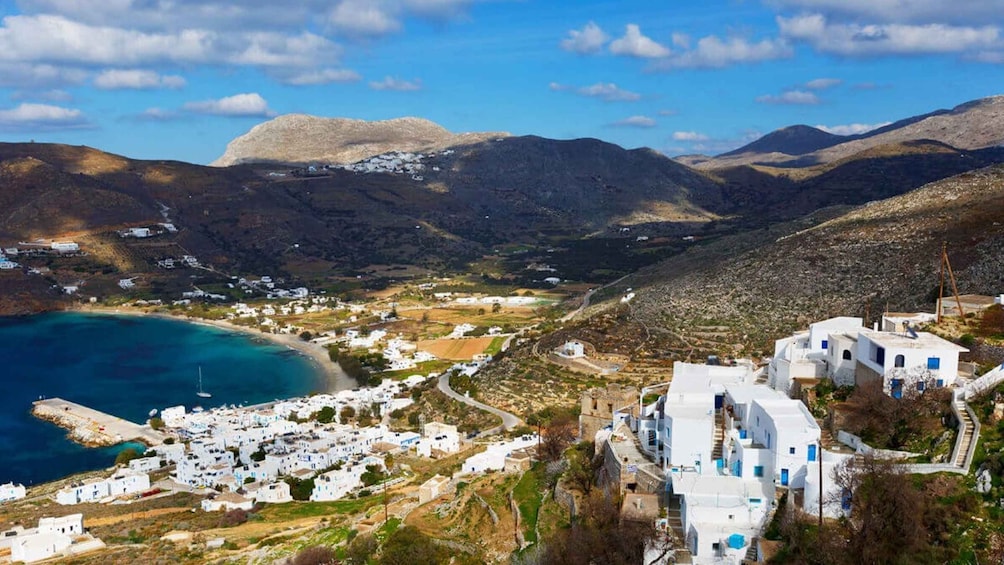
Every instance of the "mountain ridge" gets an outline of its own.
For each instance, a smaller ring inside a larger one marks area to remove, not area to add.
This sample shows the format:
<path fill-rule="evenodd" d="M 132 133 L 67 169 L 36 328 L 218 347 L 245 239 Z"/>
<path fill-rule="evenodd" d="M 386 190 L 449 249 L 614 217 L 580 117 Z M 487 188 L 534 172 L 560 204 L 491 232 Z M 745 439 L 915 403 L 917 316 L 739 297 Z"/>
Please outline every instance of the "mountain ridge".
<path fill-rule="evenodd" d="M 370 121 L 347 118 L 330 118 L 301 114 L 286 114 L 257 125 L 229 143 L 223 155 L 209 165 L 220 167 L 249 163 L 316 164 L 349 164 L 390 151 L 421 152 L 437 151 L 445 148 L 509 136 L 503 132 L 453 133 L 425 118 L 405 117 L 376 121 Z"/>
<path fill-rule="evenodd" d="M 826 138 L 805 130 L 809 126 L 791 126 L 774 131 L 747 145 L 717 156 L 689 155 L 676 157 L 681 162 L 702 170 L 711 170 L 740 165 L 760 164 L 777 167 L 796 168 L 831 163 L 876 146 L 920 139 L 928 139 L 945 143 L 959 149 L 970 150 L 996 146 L 1004 143 L 1004 95 L 996 95 L 962 103 L 949 110 L 939 110 L 905 118 L 861 134 Z M 812 144 L 823 145 L 814 149 Z"/>

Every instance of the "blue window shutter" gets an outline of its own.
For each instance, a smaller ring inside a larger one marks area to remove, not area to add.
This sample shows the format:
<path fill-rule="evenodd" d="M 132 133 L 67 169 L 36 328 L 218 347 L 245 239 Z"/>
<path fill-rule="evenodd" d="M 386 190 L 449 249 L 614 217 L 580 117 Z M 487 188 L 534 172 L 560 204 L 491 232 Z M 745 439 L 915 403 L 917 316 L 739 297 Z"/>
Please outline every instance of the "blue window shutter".
<path fill-rule="evenodd" d="M 927 361 L 927 368 L 930 370 L 940 370 L 940 358 L 936 357 L 929 357 Z"/>
<path fill-rule="evenodd" d="M 822 340 L 821 345 L 823 350 L 824 349 L 828 349 L 828 340 Z"/>

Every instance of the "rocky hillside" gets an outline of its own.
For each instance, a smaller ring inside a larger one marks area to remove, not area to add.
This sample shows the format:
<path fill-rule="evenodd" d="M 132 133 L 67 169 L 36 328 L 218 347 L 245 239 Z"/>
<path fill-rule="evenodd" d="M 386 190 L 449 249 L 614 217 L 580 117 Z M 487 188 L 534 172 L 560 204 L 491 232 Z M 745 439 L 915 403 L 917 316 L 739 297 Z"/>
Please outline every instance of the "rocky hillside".
<path fill-rule="evenodd" d="M 695 249 L 644 271 L 623 284 L 644 287 L 630 307 L 630 320 L 648 328 L 654 342 L 680 345 L 681 340 L 695 352 L 704 347 L 720 353 L 738 352 L 749 342 L 765 348 L 776 336 L 824 317 L 838 315 L 867 315 L 874 321 L 887 307 L 893 311 L 931 310 L 939 282 L 940 250 L 945 241 L 962 293 L 998 294 L 1004 284 L 1004 227 L 1000 220 L 1004 211 L 1004 166 L 998 165 L 932 183 L 909 193 L 855 208 L 813 226 L 810 220 L 767 229 Z M 679 332 L 695 325 L 715 326 L 720 337 L 715 343 Z"/>
<path fill-rule="evenodd" d="M 874 147 L 924 139 L 938 141 L 960 149 L 971 150 L 996 146 L 1004 143 L 1004 96 L 994 96 L 961 104 L 950 110 L 942 110 L 901 120 L 887 126 L 860 135 L 827 137 L 813 134 L 801 127 L 778 130 L 748 145 L 717 157 L 704 159 L 688 155 L 684 162 L 703 170 L 710 170 L 755 163 L 784 167 L 802 167 L 835 162 Z M 813 144 L 819 147 L 812 151 Z"/>
<path fill-rule="evenodd" d="M 509 136 L 498 132 L 455 134 L 428 120 L 410 117 L 371 122 L 344 118 L 326 118 L 300 114 L 287 114 L 258 125 L 229 143 L 224 154 L 211 165 L 223 167 L 246 163 L 327 164 L 347 164 L 390 151 L 425 152 L 436 151 L 449 147 Z"/>

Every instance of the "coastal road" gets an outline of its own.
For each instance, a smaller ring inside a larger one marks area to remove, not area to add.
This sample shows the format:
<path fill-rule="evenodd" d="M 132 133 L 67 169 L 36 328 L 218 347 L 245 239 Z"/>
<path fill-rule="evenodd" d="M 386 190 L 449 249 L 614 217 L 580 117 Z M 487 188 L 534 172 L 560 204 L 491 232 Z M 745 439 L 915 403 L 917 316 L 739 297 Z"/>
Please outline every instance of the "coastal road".
<path fill-rule="evenodd" d="M 449 384 L 449 372 L 439 376 L 438 389 L 451 398 L 458 401 L 498 416 L 502 418 L 503 423 L 502 427 L 506 430 L 511 430 L 520 424 L 521 420 L 513 414 L 501 410 L 474 400 L 453 390 Z"/>

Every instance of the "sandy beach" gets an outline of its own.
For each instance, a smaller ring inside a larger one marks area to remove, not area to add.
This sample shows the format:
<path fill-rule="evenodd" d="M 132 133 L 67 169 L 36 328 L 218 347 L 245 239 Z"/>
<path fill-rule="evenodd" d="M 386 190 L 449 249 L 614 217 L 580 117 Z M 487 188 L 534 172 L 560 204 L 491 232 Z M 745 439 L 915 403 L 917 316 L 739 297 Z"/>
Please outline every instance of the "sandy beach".
<path fill-rule="evenodd" d="M 131 316 L 144 316 L 181 321 L 209 326 L 228 331 L 238 332 L 268 340 L 274 343 L 285 346 L 298 352 L 308 358 L 326 378 L 328 392 L 351 389 L 357 386 L 354 380 L 347 376 L 336 363 L 332 362 L 325 347 L 301 340 L 297 335 L 265 333 L 253 328 L 238 325 L 222 320 L 211 320 L 147 311 L 135 308 L 123 307 L 110 307 L 82 305 L 73 311 L 88 313 Z"/>

